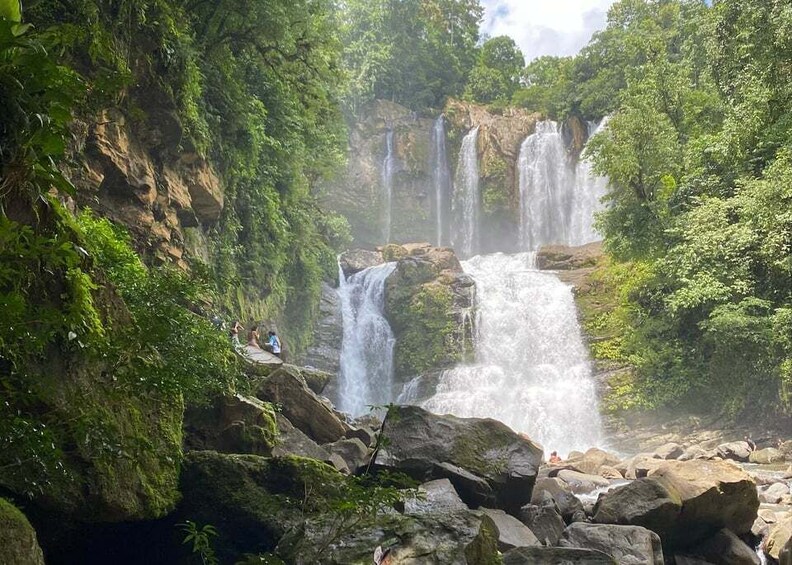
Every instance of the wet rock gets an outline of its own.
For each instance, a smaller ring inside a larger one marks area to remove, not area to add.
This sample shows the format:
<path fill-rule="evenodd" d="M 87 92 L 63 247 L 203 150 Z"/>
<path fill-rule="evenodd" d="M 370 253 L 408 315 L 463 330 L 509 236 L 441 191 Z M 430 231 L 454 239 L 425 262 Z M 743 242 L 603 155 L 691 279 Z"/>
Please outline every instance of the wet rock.
<path fill-rule="evenodd" d="M 623 475 L 614 467 L 606 466 L 602 466 L 599 471 L 599 475 L 605 479 L 614 480 L 619 480 L 624 479 Z"/>
<path fill-rule="evenodd" d="M 554 500 L 552 498 L 543 500 L 540 505 L 531 504 L 523 506 L 520 510 L 519 518 L 534 534 L 543 545 L 550 546 L 556 545 L 562 534 L 565 528 L 565 523 Z"/>
<path fill-rule="evenodd" d="M 469 510 L 461 499 L 451 483 L 448 479 L 440 479 L 427 482 L 419 486 L 417 497 L 410 498 L 405 501 L 405 514 L 425 514 L 431 512 L 448 512 Z"/>
<path fill-rule="evenodd" d="M 699 445 L 694 445 L 687 448 L 677 459 L 683 461 L 691 460 L 696 459 L 711 459 L 717 455 L 714 451 L 708 450 Z"/>
<path fill-rule="evenodd" d="M 784 454 L 778 449 L 770 447 L 751 452 L 748 459 L 750 463 L 769 464 L 783 462 L 785 458 Z"/>
<path fill-rule="evenodd" d="M 38 543 L 36 533 L 26 517 L 19 509 L 4 499 L 0 498 L 0 563 L 11 565 L 44 565 L 44 559 L 42 550 Z"/>
<path fill-rule="evenodd" d="M 591 475 L 570 470 L 564 470 L 558 473 L 557 477 L 567 483 L 571 488 L 573 493 L 580 494 L 590 493 L 598 488 L 608 487 L 611 483 L 607 480 L 597 475 Z"/>
<path fill-rule="evenodd" d="M 777 504 L 781 502 L 785 496 L 790 494 L 790 487 L 785 483 L 779 482 L 771 485 L 759 493 L 759 500 L 764 503 L 773 504 Z"/>
<path fill-rule="evenodd" d="M 541 506 L 547 502 L 548 498 L 554 502 L 560 513 L 564 521 L 568 524 L 577 521 L 586 521 L 586 516 L 581 501 L 573 494 L 569 486 L 564 482 L 557 478 L 545 478 L 536 480 L 536 482 L 531 500 L 531 504 L 537 505 Z"/>
<path fill-rule="evenodd" d="M 483 505 L 504 509 L 515 515 L 521 506 L 529 501 L 543 453 L 536 444 L 517 434 L 501 423 L 494 420 L 435 415 L 415 406 L 393 407 L 387 415 L 382 432 L 389 440 L 387 445 L 378 452 L 375 462 L 379 467 L 400 469 L 419 480 L 447 478 L 452 482 L 463 500 L 473 508 Z"/>
<path fill-rule="evenodd" d="M 717 446 L 716 451 L 721 458 L 744 462 L 748 461 L 751 453 L 751 446 L 745 441 L 736 441 L 721 444 Z"/>
<path fill-rule="evenodd" d="M 763 542 L 764 551 L 771 557 L 776 560 L 780 560 L 782 550 L 789 547 L 792 542 L 792 513 L 788 513 L 776 523 L 771 526 L 770 531 L 767 537 Z"/>
<path fill-rule="evenodd" d="M 675 459 L 679 458 L 685 451 L 680 444 L 674 442 L 665 444 L 657 449 L 652 454 L 654 458 L 666 460 Z"/>
<path fill-rule="evenodd" d="M 628 526 L 576 523 L 571 525 L 565 530 L 560 545 L 566 547 L 577 547 L 598 550 L 610 556 L 620 565 L 663 565 L 664 563 L 660 538 L 656 533 L 640 526 Z"/>
<path fill-rule="evenodd" d="M 242 395 L 218 397 L 209 407 L 189 407 L 185 412 L 184 428 L 185 432 L 184 444 L 187 449 L 196 450 L 213 450 L 224 453 L 246 453 L 262 455 L 270 455 L 277 436 L 276 415 L 271 405 L 256 398 Z"/>
<path fill-rule="evenodd" d="M 364 445 L 368 447 L 374 447 L 377 440 L 377 434 L 369 427 L 353 427 L 345 433 L 347 438 L 356 438 L 363 442 Z"/>
<path fill-rule="evenodd" d="M 577 459 L 569 458 L 567 462 L 575 466 L 582 473 L 593 475 L 598 475 L 603 466 L 607 466 L 612 467 L 620 463 L 620 458 L 605 451 L 597 448 L 591 448 L 585 452 L 581 458 Z"/>
<path fill-rule="evenodd" d="M 525 547 L 511 550 L 503 554 L 503 565 L 617 565 L 616 561 L 605 553 L 592 549 L 551 547 Z"/>
<path fill-rule="evenodd" d="M 385 261 L 381 253 L 377 251 L 373 251 L 362 249 L 355 249 L 344 252 L 340 257 L 339 262 L 341 269 L 346 277 L 350 276 L 366 269 L 383 264 Z"/>
<path fill-rule="evenodd" d="M 536 264 L 539 269 L 550 270 L 575 270 L 595 266 L 602 253 L 602 246 L 600 242 L 594 242 L 583 246 L 571 247 L 559 245 L 553 245 L 543 246 L 538 252 L 536 258 Z"/>
<path fill-rule="evenodd" d="M 498 549 L 502 552 L 507 551 L 516 547 L 524 547 L 541 545 L 539 541 L 532 531 L 521 522 L 514 517 L 501 510 L 482 508 L 481 511 L 493 520 L 498 529 Z"/>
<path fill-rule="evenodd" d="M 695 547 L 685 551 L 684 556 L 690 558 L 695 558 L 714 565 L 760 565 L 760 561 L 755 551 L 729 530 L 723 528 L 713 536 Z M 679 563 L 679 555 L 676 562 Z"/>
<path fill-rule="evenodd" d="M 311 342 L 302 358 L 302 364 L 333 374 L 340 373 L 340 350 L 343 337 L 343 327 L 340 298 L 336 290 L 323 281 L 319 309 L 319 314 L 313 330 Z"/>
<path fill-rule="evenodd" d="M 371 454 L 369 448 L 360 440 L 356 438 L 350 439 L 342 439 L 324 446 L 327 449 L 332 453 L 341 457 L 351 472 L 355 473 L 364 468 L 369 464 Z"/>
<path fill-rule="evenodd" d="M 277 404 L 281 407 L 283 415 L 296 427 L 317 443 L 331 443 L 344 437 L 348 429 L 327 405 L 317 397 L 315 393 L 309 389 L 299 374 L 288 368 L 279 368 L 268 377 L 259 381 L 255 386 L 255 394 L 260 399 Z"/>
<path fill-rule="evenodd" d="M 639 454 L 616 465 L 615 468 L 627 479 L 634 479 L 646 477 L 650 472 L 664 464 L 663 460 L 654 458 L 651 454 L 643 453 L 645 454 Z"/>
<path fill-rule="evenodd" d="M 281 414 L 277 414 L 278 435 L 278 439 L 272 450 L 272 455 L 276 457 L 284 457 L 291 455 L 310 458 L 327 462 L 330 460 L 330 452 L 325 448 L 319 445 L 298 429 L 293 426 L 290 421 Z"/>
<path fill-rule="evenodd" d="M 759 504 L 755 484 L 745 471 L 729 463 L 720 461 L 669 461 L 653 472 L 651 476 L 605 493 L 599 499 L 595 510 L 594 521 L 600 523 L 631 524 L 644 526 L 658 533 L 666 547 L 683 547 L 700 542 L 724 527 L 739 535 L 748 533 L 755 520 Z"/>

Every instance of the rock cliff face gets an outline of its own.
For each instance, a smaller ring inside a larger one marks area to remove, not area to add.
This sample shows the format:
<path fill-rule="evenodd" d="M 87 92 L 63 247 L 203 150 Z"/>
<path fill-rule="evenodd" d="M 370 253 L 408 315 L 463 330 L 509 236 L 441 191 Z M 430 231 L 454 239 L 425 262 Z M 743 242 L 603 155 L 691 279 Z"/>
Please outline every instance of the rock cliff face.
<path fill-rule="evenodd" d="M 370 105 L 350 127 L 348 168 L 340 178 L 324 187 L 322 201 L 325 207 L 345 215 L 350 221 L 357 246 L 370 248 L 387 243 L 383 220 L 387 201 L 383 191 L 383 174 L 388 148 L 388 132 L 392 131 L 392 189 L 390 242 L 431 241 L 436 243 L 436 196 L 432 156 L 433 119 L 422 117 L 393 102 L 377 101 Z M 541 115 L 514 108 L 496 112 L 476 104 L 451 99 L 445 107 L 447 160 L 450 176 L 454 176 L 462 139 L 473 127 L 479 126 L 477 147 L 482 208 L 481 243 L 483 252 L 517 250 L 519 222 L 519 155 L 522 142 L 533 132 Z M 572 117 L 563 128 L 570 155 L 579 155 L 587 139 L 587 125 L 578 119 Z"/>
<path fill-rule="evenodd" d="M 174 152 L 172 148 L 179 145 L 164 146 L 165 139 L 149 127 L 134 125 L 118 110 L 106 110 L 92 123 L 83 125 L 83 139 L 78 149 L 84 149 L 83 168 L 74 174 L 80 202 L 128 228 L 139 251 L 149 258 L 164 262 L 172 262 L 184 269 L 189 268 L 185 255 L 205 256 L 205 248 L 187 242 L 201 241 L 201 229 L 210 227 L 219 219 L 224 205 L 224 195 L 221 181 L 211 164 L 193 152 L 186 151 Z"/>

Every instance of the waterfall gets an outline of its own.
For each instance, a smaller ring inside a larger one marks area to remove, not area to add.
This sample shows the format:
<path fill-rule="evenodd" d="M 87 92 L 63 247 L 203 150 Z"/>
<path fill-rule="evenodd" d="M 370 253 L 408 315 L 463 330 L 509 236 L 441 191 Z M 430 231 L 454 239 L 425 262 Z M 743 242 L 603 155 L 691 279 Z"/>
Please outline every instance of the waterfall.
<path fill-rule="evenodd" d="M 479 253 L 479 217 L 480 209 L 479 178 L 477 146 L 479 128 L 475 127 L 464 137 L 461 146 L 454 182 L 454 192 L 452 200 L 452 210 L 453 220 L 451 242 L 457 254 L 465 258 L 471 257 Z"/>
<path fill-rule="evenodd" d="M 442 115 L 435 120 L 432 132 L 431 147 L 431 166 L 435 191 L 436 246 L 441 247 L 447 242 L 446 232 L 447 228 L 444 224 L 447 220 L 445 213 L 449 206 L 448 200 L 451 189 L 451 178 L 447 160 L 447 155 L 445 125 L 445 117 Z"/>
<path fill-rule="evenodd" d="M 450 413 L 463 417 L 490 417 L 500 420 L 517 431 L 524 432 L 550 450 L 565 454 L 572 450 L 584 450 L 600 443 L 601 426 L 587 349 L 583 341 L 571 289 L 552 274 L 534 270 L 532 253 L 509 255 L 499 254 L 478 256 L 462 263 L 464 270 L 476 280 L 478 313 L 475 363 L 443 371 L 432 396 L 420 403 L 434 413 Z M 420 382 L 411 382 L 399 399 L 415 401 Z"/>
<path fill-rule="evenodd" d="M 392 128 L 389 128 L 386 134 L 386 154 L 383 161 L 381 169 L 381 211 L 380 218 L 381 222 L 383 243 L 389 243 L 391 239 L 391 222 L 393 190 L 393 178 L 396 167 L 396 157 L 394 151 L 394 132 Z"/>
<path fill-rule="evenodd" d="M 382 405 L 392 401 L 394 335 L 383 313 L 385 281 L 395 268 L 395 263 L 387 263 L 366 269 L 347 278 L 341 269 L 339 275 L 340 283 L 338 291 L 341 299 L 343 334 L 340 357 L 339 391 L 338 408 L 354 416 L 359 416 L 367 412 L 370 405 Z"/>
<path fill-rule="evenodd" d="M 570 162 L 559 124 L 550 120 L 537 123 L 535 133 L 527 137 L 521 147 L 519 158 L 520 226 L 520 241 L 523 249 L 533 251 L 544 245 L 553 244 L 576 246 L 601 239 L 593 227 L 594 213 L 603 207 L 600 202 L 607 189 L 608 179 L 594 175 L 590 160 L 580 160 L 574 168 Z M 598 126 L 589 123 L 589 134 L 596 133 Z"/>

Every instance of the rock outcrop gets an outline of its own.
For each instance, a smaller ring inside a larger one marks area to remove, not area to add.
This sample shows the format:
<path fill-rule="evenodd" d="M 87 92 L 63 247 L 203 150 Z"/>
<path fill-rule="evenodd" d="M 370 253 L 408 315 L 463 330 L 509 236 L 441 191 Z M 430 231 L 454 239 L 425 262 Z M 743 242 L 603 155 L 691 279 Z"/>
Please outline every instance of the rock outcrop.
<path fill-rule="evenodd" d="M 466 503 L 473 507 L 484 506 L 503 509 L 514 515 L 518 515 L 520 507 L 529 502 L 542 455 L 541 449 L 529 440 L 517 434 L 501 423 L 494 420 L 435 415 L 415 406 L 393 407 L 387 415 L 382 432 L 388 440 L 387 445 L 376 454 L 375 463 L 380 468 L 398 469 L 420 480 L 448 478 Z"/>
<path fill-rule="evenodd" d="M 390 245 L 383 250 L 398 258 L 394 272 L 389 276 L 386 283 L 385 314 L 393 330 L 396 341 L 394 356 L 396 376 L 403 379 L 407 377 L 424 374 L 432 370 L 449 367 L 463 360 L 464 352 L 472 352 L 474 280 L 464 273 L 457 258 L 451 249 L 433 247 L 428 244 L 413 244 L 402 246 Z"/>
<path fill-rule="evenodd" d="M 44 558 L 42 550 L 38 543 L 36 532 L 22 512 L 8 501 L 0 498 L 0 563 L 12 565 L 44 565 Z"/>
<path fill-rule="evenodd" d="M 343 336 L 343 325 L 340 298 L 335 289 L 326 283 L 322 283 L 321 297 L 319 307 L 319 316 L 313 330 L 311 342 L 301 360 L 303 364 L 329 373 L 336 374 L 340 371 L 340 353 Z"/>
<path fill-rule="evenodd" d="M 211 406 L 189 407 L 185 412 L 184 428 L 185 432 L 185 448 L 193 450 L 212 450 L 224 453 L 247 453 L 261 455 L 269 455 L 275 443 L 277 435 L 276 415 L 272 406 L 256 398 L 238 395 L 217 398 Z"/>
<path fill-rule="evenodd" d="M 565 531 L 560 545 L 567 547 L 574 547 L 598 550 L 610 556 L 620 565 L 664 565 L 664 559 L 660 539 L 657 534 L 643 527 L 579 523 L 571 524 Z"/>

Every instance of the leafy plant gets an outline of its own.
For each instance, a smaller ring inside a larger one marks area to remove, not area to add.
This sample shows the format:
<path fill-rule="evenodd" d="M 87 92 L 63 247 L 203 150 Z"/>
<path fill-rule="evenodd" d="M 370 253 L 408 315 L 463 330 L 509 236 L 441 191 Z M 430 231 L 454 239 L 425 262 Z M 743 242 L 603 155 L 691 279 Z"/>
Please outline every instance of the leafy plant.
<path fill-rule="evenodd" d="M 188 520 L 177 525 L 185 534 L 182 544 L 191 544 L 192 553 L 199 556 L 203 565 L 217 565 L 219 562 L 212 547 L 212 538 L 217 537 L 217 529 L 209 523 L 199 528 L 195 522 Z"/>

